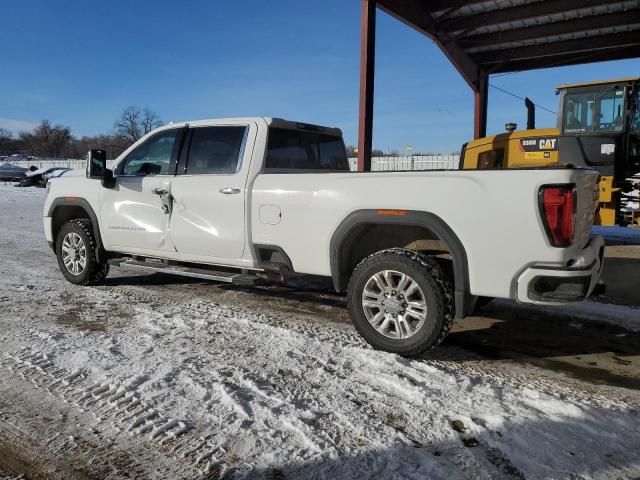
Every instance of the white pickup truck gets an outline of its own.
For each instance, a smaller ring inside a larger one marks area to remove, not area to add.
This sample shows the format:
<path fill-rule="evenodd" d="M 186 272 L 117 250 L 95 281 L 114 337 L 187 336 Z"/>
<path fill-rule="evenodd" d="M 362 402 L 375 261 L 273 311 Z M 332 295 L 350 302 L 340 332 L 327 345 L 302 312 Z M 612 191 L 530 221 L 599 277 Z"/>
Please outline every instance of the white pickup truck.
<path fill-rule="evenodd" d="M 100 283 L 112 264 L 246 285 L 261 280 L 297 274 L 331 277 L 337 292 L 347 291 L 348 306 L 357 330 L 372 346 L 404 355 L 416 355 L 440 343 L 456 318 L 463 318 L 472 312 L 478 297 L 510 298 L 520 302 L 552 304 L 579 301 L 589 296 L 599 279 L 603 263 L 604 240 L 591 237 L 591 227 L 597 203 L 598 174 L 591 170 L 560 168 L 505 170 L 350 173 L 340 130 L 270 118 L 239 118 L 199 121 L 167 125 L 148 134 L 124 152 L 109 171 L 102 151 L 91 151 L 86 175 L 66 176 L 51 182 L 44 210 L 44 230 L 65 278 L 79 286 Z"/>

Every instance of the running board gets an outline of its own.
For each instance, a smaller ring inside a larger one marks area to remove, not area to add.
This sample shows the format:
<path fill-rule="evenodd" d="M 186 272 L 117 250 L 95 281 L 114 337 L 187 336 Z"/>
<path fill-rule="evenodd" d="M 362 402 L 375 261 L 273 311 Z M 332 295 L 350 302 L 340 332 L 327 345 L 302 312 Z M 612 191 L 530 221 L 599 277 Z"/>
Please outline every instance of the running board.
<path fill-rule="evenodd" d="M 108 262 L 111 265 L 126 268 L 130 268 L 148 271 L 208 280 L 233 284 L 235 285 L 248 286 L 254 285 L 261 279 L 255 275 L 245 273 L 233 272 L 227 272 L 196 268 L 177 265 L 170 265 L 159 262 L 151 262 L 128 259 L 113 259 Z"/>

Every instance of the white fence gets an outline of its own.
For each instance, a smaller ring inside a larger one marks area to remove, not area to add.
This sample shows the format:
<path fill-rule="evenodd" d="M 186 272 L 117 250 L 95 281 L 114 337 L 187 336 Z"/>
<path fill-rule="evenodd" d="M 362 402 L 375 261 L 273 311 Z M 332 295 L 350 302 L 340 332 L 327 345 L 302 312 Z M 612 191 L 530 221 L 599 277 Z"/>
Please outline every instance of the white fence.
<path fill-rule="evenodd" d="M 45 168 L 50 168 L 54 167 L 78 169 L 85 170 L 87 161 L 83 159 L 37 159 L 39 160 L 15 161 L 11 163 L 24 167 L 36 166 L 38 169 Z M 107 161 L 107 166 L 111 168 L 114 162 L 113 160 Z"/>
<path fill-rule="evenodd" d="M 445 170 L 458 169 L 460 157 L 457 153 L 449 155 L 434 155 L 420 156 L 398 157 L 372 157 L 372 171 L 408 171 L 431 170 Z M 78 159 L 41 159 L 37 160 L 14 162 L 24 166 L 35 166 L 39 168 L 61 167 L 85 170 L 86 166 L 86 160 Z M 350 158 L 349 163 L 352 171 L 357 170 L 357 158 Z M 114 161 L 111 160 L 106 163 L 110 169 L 113 165 Z"/>
<path fill-rule="evenodd" d="M 397 157 L 372 157 L 371 168 L 372 171 L 402 171 L 435 170 L 444 170 L 459 169 L 460 154 L 451 154 L 449 155 L 431 155 L 419 156 Z M 350 170 L 357 171 L 357 158 L 349 158 Z"/>

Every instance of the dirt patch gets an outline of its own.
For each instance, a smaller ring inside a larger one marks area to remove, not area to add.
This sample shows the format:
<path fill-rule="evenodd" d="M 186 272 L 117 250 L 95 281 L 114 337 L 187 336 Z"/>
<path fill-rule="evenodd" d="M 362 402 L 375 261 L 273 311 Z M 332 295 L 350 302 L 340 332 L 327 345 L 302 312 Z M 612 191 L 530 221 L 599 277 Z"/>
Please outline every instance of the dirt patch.
<path fill-rule="evenodd" d="M 640 259 L 640 246 L 632 245 L 634 246 L 607 246 L 605 250 L 605 258 L 619 258 Z"/>
<path fill-rule="evenodd" d="M 589 382 L 640 390 L 640 336 L 614 325 L 592 321 L 581 321 L 559 311 L 552 315 L 522 309 L 505 302 L 493 302 L 479 311 L 479 315 L 468 318 L 455 324 L 451 334 L 446 339 L 444 345 L 458 346 L 494 361 L 506 360 L 532 364 L 545 369 L 560 371 Z"/>
<path fill-rule="evenodd" d="M 107 306 L 96 302 L 84 301 L 79 304 L 71 294 L 62 294 L 61 299 L 66 308 L 66 310 L 56 315 L 55 323 L 59 325 L 76 328 L 80 330 L 92 332 L 105 332 L 123 325 L 127 320 L 131 318 L 131 314 L 123 309 L 118 308 L 114 310 Z"/>
<path fill-rule="evenodd" d="M 75 306 L 65 312 L 58 314 L 55 321 L 58 325 L 71 326 L 81 330 L 97 332 L 103 332 L 107 330 L 107 326 L 103 323 L 95 320 L 82 320 L 82 308 Z"/>
<path fill-rule="evenodd" d="M 9 451 L 3 448 L 3 446 L 0 442 L 0 480 L 30 480 L 35 477 L 30 476 L 24 473 L 26 471 L 33 471 L 32 462 L 26 462 L 25 459 L 19 456 L 20 452 L 16 452 L 15 450 Z"/>

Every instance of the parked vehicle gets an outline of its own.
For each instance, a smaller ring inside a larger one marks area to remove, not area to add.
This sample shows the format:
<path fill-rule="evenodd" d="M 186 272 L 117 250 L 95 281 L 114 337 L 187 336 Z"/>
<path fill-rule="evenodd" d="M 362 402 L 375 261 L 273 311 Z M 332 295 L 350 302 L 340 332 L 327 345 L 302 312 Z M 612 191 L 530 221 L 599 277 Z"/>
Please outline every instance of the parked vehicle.
<path fill-rule="evenodd" d="M 634 218 L 627 215 L 625 204 L 634 198 L 629 178 L 640 172 L 640 77 L 561 85 L 555 90 L 560 96 L 557 128 L 535 128 L 535 108 L 533 103 L 526 98 L 525 104 L 528 109 L 527 130 L 514 131 L 516 124 L 507 124 L 509 132 L 477 139 L 464 145 L 461 166 L 466 169 L 485 168 L 516 168 L 551 165 L 560 163 L 587 166 L 598 170 L 601 175 L 599 191 L 599 208 L 595 220 L 597 224 L 606 226 L 621 225 L 638 226 Z"/>
<path fill-rule="evenodd" d="M 525 303 L 558 304 L 583 300 L 593 291 L 601 274 L 604 245 L 602 237 L 591 238 L 591 228 L 597 203 L 597 173 L 589 169 L 557 168 L 507 170 L 350 173 L 340 130 L 269 118 L 246 118 L 199 121 L 169 125 L 151 132 L 126 150 L 117 160 L 113 171 L 106 168 L 105 151 L 91 151 L 85 176 L 66 176 L 52 182 L 44 208 L 44 231 L 66 279 L 78 285 L 99 284 L 115 265 L 245 285 L 290 274 L 330 276 L 337 291 L 347 291 L 348 307 L 358 332 L 374 347 L 405 355 L 416 355 L 440 343 L 451 327 L 454 317 L 463 318 L 472 312 L 478 297 L 510 298 Z"/>
<path fill-rule="evenodd" d="M 58 178 L 65 174 L 73 170 L 70 168 L 61 168 L 57 167 L 47 172 L 42 175 L 42 179 L 40 183 L 42 187 L 46 187 L 52 179 Z"/>
<path fill-rule="evenodd" d="M 46 172 L 49 168 L 39 168 L 33 167 L 26 171 L 18 180 L 18 184 L 15 186 L 24 187 L 36 186 L 42 177 L 42 174 Z"/>
<path fill-rule="evenodd" d="M 36 186 L 42 188 L 46 188 L 47 184 L 51 179 L 58 178 L 72 170 L 71 168 L 63 167 L 53 167 L 46 169 L 46 171 L 40 175 L 40 178 L 36 184 Z"/>
<path fill-rule="evenodd" d="M 71 170 L 70 168 L 52 167 L 43 168 L 31 171 L 27 171 L 19 180 L 19 184 L 16 186 L 25 187 L 34 186 L 42 188 L 46 188 L 49 179 L 59 177 Z"/>
<path fill-rule="evenodd" d="M 0 181 L 16 181 L 26 173 L 28 169 L 23 167 L 17 166 L 10 163 L 5 163 L 0 166 Z"/>
<path fill-rule="evenodd" d="M 4 159 L 6 162 L 14 164 L 18 162 L 24 162 L 35 159 L 31 157 L 21 154 L 12 154 Z"/>
<path fill-rule="evenodd" d="M 17 187 L 28 187 L 35 186 L 40 179 L 42 175 L 47 169 L 45 168 L 40 169 L 34 168 L 25 172 L 22 176 L 17 179 L 18 182 Z"/>

